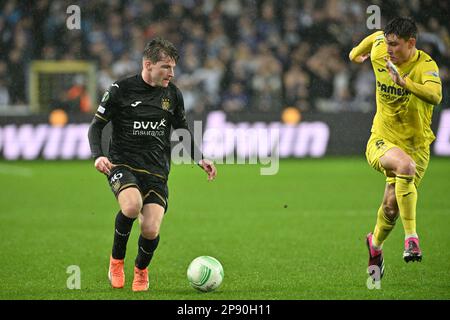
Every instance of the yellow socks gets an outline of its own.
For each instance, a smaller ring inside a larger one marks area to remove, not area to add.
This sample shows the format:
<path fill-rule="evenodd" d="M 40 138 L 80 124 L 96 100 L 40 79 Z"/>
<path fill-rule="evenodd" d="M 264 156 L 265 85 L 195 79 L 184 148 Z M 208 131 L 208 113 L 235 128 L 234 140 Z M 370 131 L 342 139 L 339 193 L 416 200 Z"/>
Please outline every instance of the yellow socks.
<path fill-rule="evenodd" d="M 379 250 L 381 249 L 383 243 L 390 233 L 394 227 L 396 222 L 396 219 L 392 220 L 388 219 L 385 214 L 382 205 L 378 210 L 377 217 L 377 221 L 374 232 L 373 240 L 373 245 L 374 249 Z"/>
<path fill-rule="evenodd" d="M 397 175 L 396 178 L 395 191 L 397 202 L 399 209 L 406 237 L 412 236 L 416 236 L 416 212 L 417 194 L 417 190 L 414 183 L 414 176 L 402 175 Z"/>

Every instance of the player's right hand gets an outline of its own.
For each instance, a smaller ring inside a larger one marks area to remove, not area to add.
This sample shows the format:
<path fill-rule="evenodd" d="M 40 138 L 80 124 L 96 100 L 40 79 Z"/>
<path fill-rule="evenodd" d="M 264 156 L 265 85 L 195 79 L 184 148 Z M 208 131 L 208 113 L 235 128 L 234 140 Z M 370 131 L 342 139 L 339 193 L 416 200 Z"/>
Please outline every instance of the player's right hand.
<path fill-rule="evenodd" d="M 356 63 L 362 63 L 370 57 L 370 53 L 362 55 L 356 57 L 355 60 Z"/>
<path fill-rule="evenodd" d="M 109 175 L 110 173 L 110 171 L 114 166 L 109 160 L 107 157 L 101 156 L 95 160 L 95 168 L 100 172 Z"/>
<path fill-rule="evenodd" d="M 212 161 L 207 159 L 203 159 L 199 161 L 199 164 L 203 170 L 207 173 L 208 177 L 208 181 L 210 181 L 214 180 L 217 175 L 217 170 Z"/>
<path fill-rule="evenodd" d="M 359 63 L 358 64 L 362 63 L 370 57 L 370 52 L 363 54 L 361 54 L 357 56 L 355 56 L 355 52 L 356 48 L 353 48 L 349 54 L 349 60 L 355 63 Z"/>

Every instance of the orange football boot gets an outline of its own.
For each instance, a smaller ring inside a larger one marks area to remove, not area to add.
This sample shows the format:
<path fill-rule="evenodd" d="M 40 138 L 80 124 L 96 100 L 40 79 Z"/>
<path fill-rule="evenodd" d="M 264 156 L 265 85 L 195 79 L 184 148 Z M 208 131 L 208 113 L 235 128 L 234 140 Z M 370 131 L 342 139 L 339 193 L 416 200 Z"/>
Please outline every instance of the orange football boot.
<path fill-rule="evenodd" d="M 147 268 L 143 270 L 140 269 L 135 266 L 134 269 L 134 277 L 132 285 L 132 290 L 136 292 L 141 291 L 147 291 L 149 287 L 148 270 Z"/>
<path fill-rule="evenodd" d="M 110 260 L 110 262 L 108 274 L 108 277 L 113 288 L 123 288 L 125 283 L 124 264 L 124 260 L 122 259 L 114 259 L 111 255 Z"/>

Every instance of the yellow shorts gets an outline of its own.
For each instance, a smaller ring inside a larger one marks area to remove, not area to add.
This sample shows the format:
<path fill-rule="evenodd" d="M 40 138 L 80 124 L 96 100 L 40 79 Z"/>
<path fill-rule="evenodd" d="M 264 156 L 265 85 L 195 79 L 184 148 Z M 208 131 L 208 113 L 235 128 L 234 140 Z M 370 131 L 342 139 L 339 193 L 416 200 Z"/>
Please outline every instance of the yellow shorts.
<path fill-rule="evenodd" d="M 382 167 L 379 159 L 390 149 L 396 147 L 401 149 L 406 152 L 404 148 L 389 141 L 375 134 L 372 134 L 369 139 L 367 144 L 366 151 L 366 158 L 370 166 L 376 170 L 382 173 L 386 176 L 386 182 L 390 184 L 395 183 L 395 177 L 388 177 L 386 170 Z M 418 187 L 424 175 L 429 163 L 430 155 L 429 148 L 415 152 L 414 154 L 406 153 L 413 159 L 416 164 L 415 181 L 416 188 Z"/>

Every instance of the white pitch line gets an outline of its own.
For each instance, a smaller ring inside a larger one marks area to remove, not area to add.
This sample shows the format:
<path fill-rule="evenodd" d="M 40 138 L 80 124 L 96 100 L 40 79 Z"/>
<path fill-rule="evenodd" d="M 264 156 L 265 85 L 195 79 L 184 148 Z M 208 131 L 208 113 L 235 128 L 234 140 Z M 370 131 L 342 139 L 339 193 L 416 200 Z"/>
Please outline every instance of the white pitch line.
<path fill-rule="evenodd" d="M 0 161 L 0 174 L 16 176 L 29 177 L 33 176 L 33 171 L 30 169 L 25 167 L 14 165 L 2 163 Z"/>

